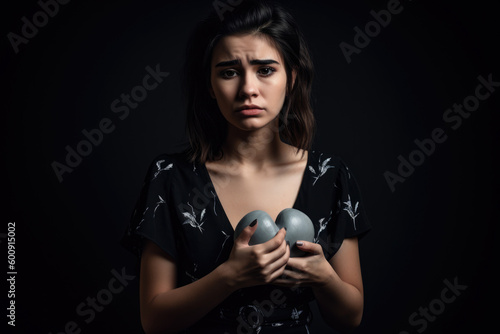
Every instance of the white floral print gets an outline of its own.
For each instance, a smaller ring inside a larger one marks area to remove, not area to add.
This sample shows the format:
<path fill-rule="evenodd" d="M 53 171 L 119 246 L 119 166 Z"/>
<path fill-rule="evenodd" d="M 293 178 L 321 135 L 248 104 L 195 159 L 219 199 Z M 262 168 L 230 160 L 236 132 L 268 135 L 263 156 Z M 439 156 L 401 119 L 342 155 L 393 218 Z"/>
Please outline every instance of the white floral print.
<path fill-rule="evenodd" d="M 187 205 L 191 208 L 191 212 L 184 211 L 182 214 L 186 219 L 183 223 L 183 225 L 188 224 L 194 228 L 195 228 L 199 229 L 202 234 L 204 229 L 203 230 L 202 226 L 204 223 L 203 219 L 205 215 L 206 209 L 206 208 L 203 209 L 200 214 L 199 221 L 197 216 L 192 206 L 188 201 Z"/>
<path fill-rule="evenodd" d="M 303 311 L 301 310 L 299 311 L 295 308 L 293 308 L 291 316 L 292 319 L 297 321 L 298 320 L 300 315 Z"/>
<path fill-rule="evenodd" d="M 319 228 L 316 236 L 313 241 L 314 243 L 318 243 L 319 241 L 319 236 L 322 231 L 326 229 L 327 225 L 330 220 L 332 215 L 332 211 L 331 210 L 328 217 L 325 217 L 321 218 L 318 220 L 319 224 Z"/>
<path fill-rule="evenodd" d="M 173 165 L 173 163 L 168 164 L 168 165 L 162 168 L 161 164 L 165 162 L 165 160 L 160 160 L 156 162 L 157 172 L 156 170 L 151 181 L 156 179 L 161 172 L 166 171 L 172 169 Z"/>
<path fill-rule="evenodd" d="M 350 197 L 350 195 L 348 195 L 348 201 L 344 202 L 345 206 L 346 205 L 343 210 L 347 212 L 352 219 L 353 221 L 354 226 L 354 230 L 356 230 L 355 218 L 360 214 L 357 212 L 359 203 L 359 201 L 355 203 L 354 210 L 353 209 Z"/>
<path fill-rule="evenodd" d="M 149 206 L 148 208 L 147 206 L 142 215 L 142 218 L 140 222 L 139 222 L 137 227 L 136 228 L 137 231 L 141 226 L 141 225 L 144 221 L 145 219 L 145 215 L 148 210 L 149 210 Z"/>
<path fill-rule="evenodd" d="M 222 244 L 221 248 L 215 262 L 217 262 L 224 248 L 225 244 L 229 238 L 230 236 L 231 235 L 223 231 L 220 232 L 224 235 L 224 240 Z"/>
<path fill-rule="evenodd" d="M 331 160 L 331 157 L 324 159 L 326 160 L 321 161 L 321 156 L 322 158 L 323 153 L 321 153 L 318 160 L 318 170 L 316 171 L 312 166 L 308 166 L 309 171 L 315 175 L 313 184 L 314 186 L 317 181 L 320 177 L 321 177 L 326 173 L 328 169 L 336 167 L 327 163 Z"/>
<path fill-rule="evenodd" d="M 166 204 L 165 200 L 159 195 L 158 196 L 159 200 L 156 204 L 156 208 L 155 206 L 153 213 L 153 218 L 155 218 L 156 212 L 158 208 L 161 204 Z"/>

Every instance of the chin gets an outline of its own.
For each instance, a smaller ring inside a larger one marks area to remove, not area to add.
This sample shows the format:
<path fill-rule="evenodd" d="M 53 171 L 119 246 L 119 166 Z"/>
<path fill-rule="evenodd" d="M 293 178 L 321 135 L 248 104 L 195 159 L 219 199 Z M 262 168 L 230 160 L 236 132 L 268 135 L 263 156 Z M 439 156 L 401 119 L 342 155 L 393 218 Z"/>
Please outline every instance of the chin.
<path fill-rule="evenodd" d="M 232 125 L 236 128 L 243 131 L 255 131 L 260 130 L 266 128 L 272 129 L 273 127 L 271 123 L 270 125 L 270 121 L 259 118 L 254 118 L 250 119 L 240 120 L 236 122 L 232 122 Z"/>

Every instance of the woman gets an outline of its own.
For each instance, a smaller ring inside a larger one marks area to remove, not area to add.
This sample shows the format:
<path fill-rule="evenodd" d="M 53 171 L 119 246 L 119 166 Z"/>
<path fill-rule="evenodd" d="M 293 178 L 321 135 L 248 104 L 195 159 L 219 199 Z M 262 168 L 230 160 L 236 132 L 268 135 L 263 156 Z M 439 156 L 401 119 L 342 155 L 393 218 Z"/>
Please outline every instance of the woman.
<path fill-rule="evenodd" d="M 311 316 L 308 303 L 316 299 L 323 318 L 332 327 L 341 330 L 353 328 L 360 324 L 363 307 L 363 291 L 358 252 L 358 237 L 369 229 L 354 179 L 342 161 L 334 156 L 310 150 L 314 121 L 309 97 L 312 77 L 312 65 L 305 42 L 293 18 L 281 7 L 261 2 L 247 1 L 225 15 L 223 21 L 215 14 L 197 26 L 188 47 L 185 77 L 188 97 L 187 122 L 190 146 L 186 152 L 160 156 L 152 163 L 125 242 L 141 254 L 140 290 L 141 320 L 146 333 L 172 333 L 184 330 L 188 333 L 308 333 Z M 293 246 L 285 242 L 286 229 L 282 229 L 268 242 L 249 247 L 248 243 L 258 225 L 256 220 L 234 240 L 234 229 L 241 218 L 251 210 L 264 210 L 275 220 L 281 209 L 294 207 L 310 216 L 315 228 L 315 242 L 299 241 Z M 304 257 L 290 257 L 290 247 L 296 247 L 309 254 Z"/>

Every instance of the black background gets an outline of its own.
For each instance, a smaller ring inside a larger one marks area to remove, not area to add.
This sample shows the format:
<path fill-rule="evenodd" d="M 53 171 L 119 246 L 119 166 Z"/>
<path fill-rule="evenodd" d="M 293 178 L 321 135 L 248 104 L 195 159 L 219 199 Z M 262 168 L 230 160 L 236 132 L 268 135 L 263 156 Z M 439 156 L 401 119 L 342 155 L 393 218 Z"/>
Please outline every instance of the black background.
<path fill-rule="evenodd" d="M 497 154 L 500 87 L 454 131 L 442 118 L 445 111 L 474 93 L 480 75 L 500 82 L 498 18 L 491 2 L 401 1 L 402 11 L 348 63 L 339 46 L 342 41 L 353 45 L 354 26 L 362 28 L 373 19 L 369 11 L 387 9 L 387 1 L 333 1 L 284 1 L 301 25 L 311 49 L 316 71 L 313 97 L 318 126 L 315 148 L 340 155 L 358 180 L 373 229 L 360 244 L 365 293 L 365 316 L 357 333 L 414 333 L 425 328 L 408 323 L 410 314 L 439 300 L 447 279 L 468 287 L 424 329 L 423 333 L 484 333 L 494 322 L 498 303 L 493 251 L 497 230 L 498 181 L 493 160 Z M 60 333 L 73 320 L 84 333 L 141 333 L 138 303 L 138 276 L 133 280 L 87 323 L 75 308 L 108 287 L 113 269 L 133 276 L 136 259 L 117 244 L 131 214 L 150 160 L 161 153 L 173 151 L 185 141 L 180 81 L 184 47 L 190 29 L 212 8 L 212 1 L 135 1 L 73 1 L 59 7 L 59 12 L 15 53 L 6 35 L 10 32 L 21 34 L 23 15 L 31 21 L 40 8 L 36 1 L 20 1 L 2 5 L 2 140 L 3 207 L 0 233 L 4 272 L 7 272 L 7 223 L 16 221 L 16 329 L 17 333 Z M 406 158 L 417 148 L 413 140 L 429 138 L 433 129 L 442 127 L 448 138 L 392 192 L 383 176 L 385 171 L 397 172 L 399 154 Z M 94 129 L 106 117 L 116 126 L 71 173 L 65 173 L 60 183 L 50 165 L 55 161 L 64 163 L 67 144 L 73 148 L 85 138 L 80 131 Z M 141 83 L 147 66 L 156 67 L 171 74 L 122 120 L 110 108 L 111 102 Z M 326 333 L 318 314 L 313 327 L 319 333 Z M 0 292 L 6 314 L 7 288 Z M 8 320 L 2 313 L 2 327 Z"/>

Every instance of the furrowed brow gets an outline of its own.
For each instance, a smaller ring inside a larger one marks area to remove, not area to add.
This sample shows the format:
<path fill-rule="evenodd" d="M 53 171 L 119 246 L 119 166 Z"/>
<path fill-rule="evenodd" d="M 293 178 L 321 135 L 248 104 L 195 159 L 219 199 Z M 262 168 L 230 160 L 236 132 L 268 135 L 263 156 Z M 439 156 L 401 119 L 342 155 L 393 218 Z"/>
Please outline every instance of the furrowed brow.
<path fill-rule="evenodd" d="M 271 59 L 255 59 L 250 61 L 251 66 L 252 65 L 261 65 L 278 64 L 280 63 L 275 60 Z M 222 67 L 240 65 L 241 63 L 242 62 L 238 59 L 234 59 L 236 60 L 223 61 L 216 64 L 215 67 Z"/>
<path fill-rule="evenodd" d="M 238 59 L 234 59 L 236 60 L 223 61 L 216 64 L 215 67 L 221 67 L 232 66 L 241 64 L 241 61 Z"/>
<path fill-rule="evenodd" d="M 255 59 L 250 61 L 250 64 L 255 65 L 263 65 L 276 64 L 280 65 L 278 64 L 280 63 L 272 59 Z"/>

